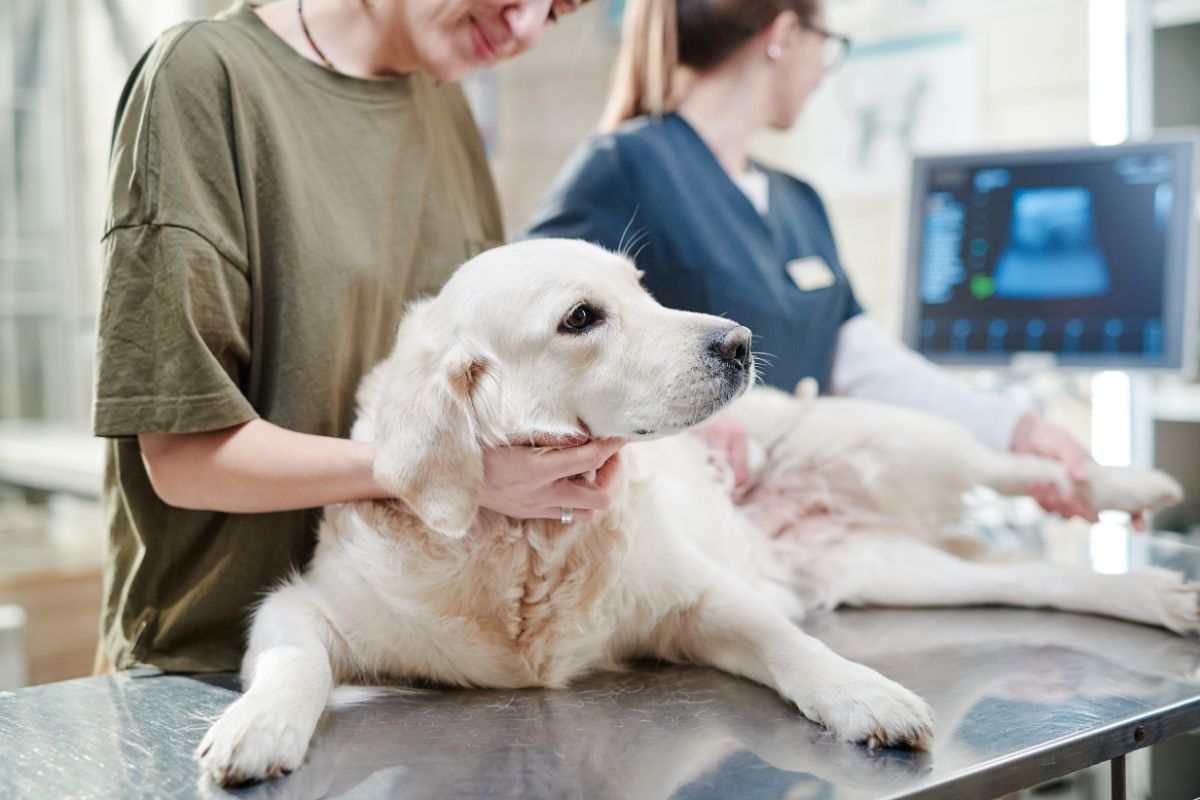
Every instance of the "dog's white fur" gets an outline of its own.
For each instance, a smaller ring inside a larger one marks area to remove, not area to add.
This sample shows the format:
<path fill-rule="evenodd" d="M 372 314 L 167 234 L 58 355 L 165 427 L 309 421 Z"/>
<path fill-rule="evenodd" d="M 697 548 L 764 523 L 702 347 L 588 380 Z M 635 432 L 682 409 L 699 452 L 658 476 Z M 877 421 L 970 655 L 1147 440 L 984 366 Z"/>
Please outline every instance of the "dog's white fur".
<path fill-rule="evenodd" d="M 929 542 L 958 514 L 961 491 L 979 483 L 1015 494 L 1034 481 L 1066 482 L 1062 468 L 1050 462 L 988 451 L 951 424 L 914 413 L 846 400 L 804 400 L 768 390 L 753 390 L 729 408 L 768 455 L 744 506 L 732 502 L 727 470 L 695 436 L 671 436 L 719 411 L 751 378 L 713 356 L 712 342 L 735 326 L 727 320 L 662 308 L 643 291 L 629 261 L 581 242 L 542 239 L 491 250 L 461 268 L 436 298 L 414 306 L 401 325 L 394 353 L 364 381 L 354 437 L 376 443 L 378 477 L 402 502 L 359 503 L 327 508 L 313 562 L 267 598 L 255 615 L 243 669 L 245 692 L 213 726 L 197 751 L 206 774 L 225 784 L 276 776 L 297 768 L 336 683 L 423 680 L 459 686 L 560 687 L 588 671 L 615 668 L 635 657 L 650 657 L 711 665 L 768 685 L 844 741 L 923 747 L 933 733 L 932 712 L 920 698 L 873 670 L 842 658 L 791 623 L 808 605 L 1009 603 L 1091 611 L 1186 631 L 1197 630 L 1196 589 L 1162 573 L 1107 576 L 1040 564 L 984 565 L 952 557 Z M 478 507 L 485 445 L 580 434 L 627 437 L 609 511 L 571 525 L 510 519 Z M 1178 499 L 1178 486 L 1159 473 L 1120 474 L 1095 468 L 1086 486 L 1100 505 L 1149 509 Z M 602 309 L 603 321 L 583 334 L 561 332 L 562 319 L 581 301 Z"/>

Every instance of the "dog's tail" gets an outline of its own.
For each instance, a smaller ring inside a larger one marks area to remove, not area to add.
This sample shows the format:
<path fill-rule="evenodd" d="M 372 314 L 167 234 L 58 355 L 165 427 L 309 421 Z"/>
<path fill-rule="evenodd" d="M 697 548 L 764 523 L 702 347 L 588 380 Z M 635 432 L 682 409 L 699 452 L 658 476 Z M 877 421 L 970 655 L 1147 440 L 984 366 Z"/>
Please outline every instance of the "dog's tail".
<path fill-rule="evenodd" d="M 814 400 L 819 396 L 819 383 L 815 378 L 809 377 L 805 377 L 798 382 L 794 389 L 794 394 L 797 399 L 806 402 Z"/>

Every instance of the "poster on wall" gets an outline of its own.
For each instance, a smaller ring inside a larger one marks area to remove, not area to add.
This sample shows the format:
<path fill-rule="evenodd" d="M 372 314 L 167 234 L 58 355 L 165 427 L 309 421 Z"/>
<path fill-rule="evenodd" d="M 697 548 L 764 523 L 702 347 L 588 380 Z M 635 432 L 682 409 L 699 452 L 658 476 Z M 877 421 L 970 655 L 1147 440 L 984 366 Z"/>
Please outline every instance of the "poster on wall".
<path fill-rule="evenodd" d="M 898 190 L 906 184 L 912 152 L 961 146 L 975 139 L 978 121 L 978 77 L 975 45 L 964 32 L 949 31 L 855 43 L 844 63 L 827 79 L 806 108 L 796 132 L 804 149 L 820 158 L 806 159 L 805 171 L 826 190 L 841 193 L 875 193 Z"/>

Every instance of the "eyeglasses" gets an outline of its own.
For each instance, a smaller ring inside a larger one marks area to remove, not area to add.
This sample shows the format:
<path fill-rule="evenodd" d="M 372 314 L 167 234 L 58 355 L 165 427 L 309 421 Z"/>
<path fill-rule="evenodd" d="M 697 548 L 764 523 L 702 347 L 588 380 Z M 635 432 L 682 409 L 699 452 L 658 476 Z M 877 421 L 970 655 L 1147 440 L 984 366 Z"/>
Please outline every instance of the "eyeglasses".
<path fill-rule="evenodd" d="M 823 38 L 823 62 L 825 71 L 829 71 L 837 67 L 844 61 L 852 46 L 852 39 L 848 36 L 833 32 L 821 26 L 811 23 L 802 23 L 803 28 Z"/>

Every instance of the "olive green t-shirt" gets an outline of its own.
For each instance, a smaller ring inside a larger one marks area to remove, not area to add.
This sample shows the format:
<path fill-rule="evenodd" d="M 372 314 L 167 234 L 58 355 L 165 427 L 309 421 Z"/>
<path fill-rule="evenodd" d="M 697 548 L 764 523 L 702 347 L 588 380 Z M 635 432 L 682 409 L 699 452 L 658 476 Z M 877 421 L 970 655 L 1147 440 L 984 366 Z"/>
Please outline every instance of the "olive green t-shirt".
<path fill-rule="evenodd" d="M 406 302 L 437 290 L 460 263 L 503 237 L 497 201 L 476 127 L 459 88 L 416 75 L 377 81 L 343 77 L 304 58 L 267 28 L 249 6 L 241 3 L 215 19 L 186 23 L 165 32 L 130 79 L 118 116 L 110 167 L 110 210 L 103 241 L 106 265 L 99 322 L 93 431 L 109 440 L 105 484 L 109 547 L 102 626 L 104 654 L 116 668 L 146 663 L 175 671 L 238 669 L 250 610 L 263 594 L 311 556 L 319 510 L 264 514 L 234 514 L 177 509 L 161 502 L 150 485 L 136 440 L 138 432 L 186 433 L 221 429 L 257 418 L 300 432 L 346 437 L 353 420 L 355 390 L 361 376 L 390 350 Z"/>

